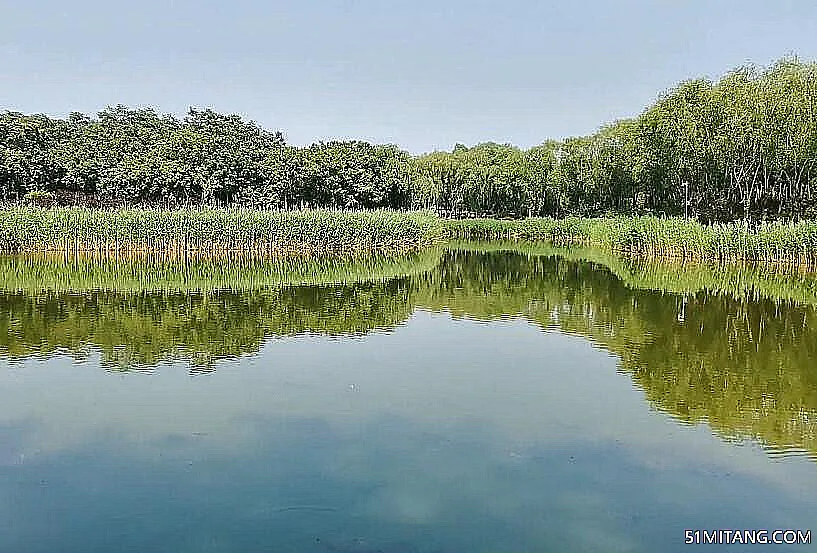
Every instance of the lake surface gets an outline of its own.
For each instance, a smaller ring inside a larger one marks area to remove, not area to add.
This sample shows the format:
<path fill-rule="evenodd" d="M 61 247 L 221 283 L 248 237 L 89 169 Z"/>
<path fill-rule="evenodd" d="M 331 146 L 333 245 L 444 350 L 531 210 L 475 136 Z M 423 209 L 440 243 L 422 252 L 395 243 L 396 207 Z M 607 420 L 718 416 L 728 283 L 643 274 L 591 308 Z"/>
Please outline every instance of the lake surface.
<path fill-rule="evenodd" d="M 817 309 L 817 281 L 809 275 L 766 274 L 767 270 L 645 265 L 615 260 L 603 263 L 534 247 L 515 251 L 464 244 L 401 260 L 299 268 L 295 286 L 284 286 L 286 269 L 252 266 L 219 273 L 210 267 L 2 259 L 0 270 L 5 286 L 0 296 L 0 434 L 0 552 L 167 552 L 420 553 L 445 552 L 683 552 L 685 529 L 808 529 L 817 534 Z M 761 546 L 697 545 L 692 551 L 815 551 L 815 544 Z"/>

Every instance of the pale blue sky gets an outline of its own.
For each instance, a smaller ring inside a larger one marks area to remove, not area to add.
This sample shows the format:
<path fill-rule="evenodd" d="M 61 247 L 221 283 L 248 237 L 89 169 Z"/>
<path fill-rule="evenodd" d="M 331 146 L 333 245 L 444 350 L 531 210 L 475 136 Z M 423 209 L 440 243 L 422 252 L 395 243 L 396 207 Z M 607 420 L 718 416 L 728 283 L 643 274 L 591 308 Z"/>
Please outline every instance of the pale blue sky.
<path fill-rule="evenodd" d="M 699 76 L 716 77 L 745 62 L 765 65 L 789 53 L 807 60 L 817 59 L 817 1 L 751 0 L 502 1 L 467 0 L 392 2 L 371 0 L 321 1 L 280 1 L 142 0 L 137 2 L 29 0 L 6 0 L 0 8 L 0 108 L 62 116 L 71 111 L 93 113 L 108 105 L 152 106 L 163 112 L 183 114 L 190 105 L 241 114 L 283 134 L 296 145 L 329 138 L 353 138 L 396 143 L 414 153 L 489 140 L 529 146 L 546 139 L 590 133 L 605 122 L 637 114 L 662 91 L 684 79 Z"/>

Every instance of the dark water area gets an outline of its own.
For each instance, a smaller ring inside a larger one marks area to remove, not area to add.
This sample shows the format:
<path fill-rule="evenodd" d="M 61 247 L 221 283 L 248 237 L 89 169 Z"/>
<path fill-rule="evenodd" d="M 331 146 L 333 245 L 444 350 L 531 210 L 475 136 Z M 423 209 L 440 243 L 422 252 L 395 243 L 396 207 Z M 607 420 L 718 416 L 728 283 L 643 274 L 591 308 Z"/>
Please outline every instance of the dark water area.
<path fill-rule="evenodd" d="M 744 275 L 721 287 L 690 283 L 690 271 L 630 271 L 567 256 L 470 248 L 446 248 L 432 264 L 424 256 L 415 271 L 406 263 L 373 270 L 370 280 L 359 267 L 347 283 L 214 289 L 89 287 L 21 286 L 22 276 L 0 291 L 0 419 L 0 552 L 285 552 L 328 553 L 766 551 L 815 551 L 815 545 L 684 545 L 685 530 L 817 530 L 817 309 L 807 300 L 814 284 L 792 277 L 762 287 Z"/>

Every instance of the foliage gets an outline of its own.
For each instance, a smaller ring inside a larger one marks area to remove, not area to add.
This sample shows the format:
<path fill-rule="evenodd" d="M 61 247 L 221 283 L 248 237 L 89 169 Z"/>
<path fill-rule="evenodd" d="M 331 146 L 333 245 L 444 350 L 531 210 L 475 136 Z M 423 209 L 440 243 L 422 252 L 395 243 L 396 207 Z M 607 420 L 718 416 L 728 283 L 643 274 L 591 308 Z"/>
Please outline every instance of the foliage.
<path fill-rule="evenodd" d="M 297 148 L 286 144 L 281 133 L 269 131 L 241 117 L 192 108 L 184 118 L 158 114 L 152 109 L 107 108 L 92 118 L 75 112 L 64 119 L 10 112 L 0 113 L 0 201 L 18 202 L 31 192 L 51 192 L 61 205 L 116 206 L 130 205 L 250 207 L 264 209 L 290 209 L 295 207 L 429 209 L 454 217 L 596 217 L 610 214 L 631 215 L 689 216 L 704 222 L 794 220 L 817 217 L 817 64 L 786 57 L 767 68 L 741 67 L 714 82 L 704 79 L 687 80 L 665 93 L 635 118 L 614 122 L 590 136 L 547 141 L 528 150 L 491 142 L 413 157 L 393 145 L 375 145 L 360 141 L 330 141 Z"/>
<path fill-rule="evenodd" d="M 153 109 L 129 109 L 122 105 L 102 110 L 95 119 L 74 113 L 65 120 L 51 119 L 43 115 L 28 116 L 10 111 L 0 115 L 0 199 L 19 200 L 28 192 L 41 190 L 55 193 L 67 204 L 83 203 L 91 205 L 236 206 L 283 208 L 304 206 L 346 208 L 406 207 L 410 157 L 393 146 L 375 146 L 359 141 L 322 143 L 303 149 L 286 146 L 281 133 L 268 131 L 235 115 L 221 115 L 211 110 L 191 110 L 183 119 L 158 115 Z"/>
<path fill-rule="evenodd" d="M 595 135 L 548 143 L 524 152 L 512 147 L 488 144 L 429 154 L 417 159 L 419 205 L 458 215 L 497 216 L 598 216 L 610 213 L 690 216 L 706 221 L 793 219 L 811 218 L 817 214 L 817 64 L 804 64 L 795 59 L 783 59 L 767 69 L 741 68 L 731 72 L 715 83 L 702 79 L 687 81 L 666 93 L 637 117 L 604 126 Z"/>

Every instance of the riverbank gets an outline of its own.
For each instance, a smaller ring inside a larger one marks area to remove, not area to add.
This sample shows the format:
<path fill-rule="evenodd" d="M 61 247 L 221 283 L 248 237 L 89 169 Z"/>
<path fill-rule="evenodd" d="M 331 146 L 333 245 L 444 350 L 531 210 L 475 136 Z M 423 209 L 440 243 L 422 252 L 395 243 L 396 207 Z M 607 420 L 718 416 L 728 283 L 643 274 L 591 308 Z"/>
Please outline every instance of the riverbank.
<path fill-rule="evenodd" d="M 782 264 L 812 266 L 817 265 L 817 222 L 807 221 L 789 223 L 774 222 L 751 225 L 741 222 L 706 225 L 690 219 L 647 217 L 613 217 L 609 218 L 568 218 L 564 219 L 534 218 L 519 220 L 476 219 L 448 221 L 446 225 L 449 235 L 459 239 L 544 241 L 557 245 L 579 245 L 596 247 L 620 253 L 650 258 L 728 262 L 733 261 L 778 263 Z"/>
<path fill-rule="evenodd" d="M 267 211 L 241 209 L 100 209 L 15 207 L 0 210 L 0 253 L 30 253 L 53 252 L 111 254 L 133 253 L 188 254 L 216 256 L 232 253 L 257 257 L 297 255 L 388 253 L 411 253 L 451 240 L 506 240 L 547 242 L 558 246 L 581 245 L 647 258 L 728 262 L 737 261 L 817 266 L 817 221 L 763 223 L 752 225 L 741 222 L 706 225 L 687 219 L 647 217 L 575 218 L 533 218 L 518 220 L 477 219 L 456 220 L 439 218 L 429 211 L 407 212 L 383 210 L 353 212 L 326 210 Z"/>

